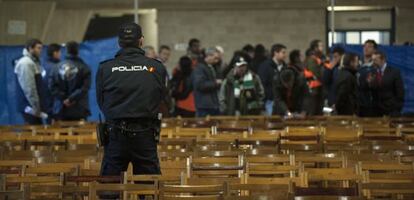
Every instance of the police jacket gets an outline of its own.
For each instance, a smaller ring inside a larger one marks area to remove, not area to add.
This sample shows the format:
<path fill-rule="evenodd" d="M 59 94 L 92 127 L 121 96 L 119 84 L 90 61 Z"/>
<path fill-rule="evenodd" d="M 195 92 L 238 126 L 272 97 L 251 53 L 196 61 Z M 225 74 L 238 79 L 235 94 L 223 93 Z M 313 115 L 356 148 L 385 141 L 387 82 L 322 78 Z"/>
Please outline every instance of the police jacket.
<path fill-rule="evenodd" d="M 96 74 L 96 92 L 98 104 L 106 119 L 111 120 L 137 118 L 150 118 L 155 119 L 159 112 L 159 106 L 164 97 L 166 91 L 164 78 L 166 75 L 165 67 L 159 61 L 144 56 L 145 52 L 140 48 L 127 47 L 118 51 L 114 58 L 101 63 Z"/>

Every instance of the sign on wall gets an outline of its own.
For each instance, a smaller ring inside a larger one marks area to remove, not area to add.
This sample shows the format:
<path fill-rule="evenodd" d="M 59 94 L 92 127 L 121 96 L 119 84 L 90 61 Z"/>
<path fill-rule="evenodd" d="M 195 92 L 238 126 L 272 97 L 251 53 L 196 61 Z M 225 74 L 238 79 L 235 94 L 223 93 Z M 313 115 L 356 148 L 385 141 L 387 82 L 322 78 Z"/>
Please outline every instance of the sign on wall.
<path fill-rule="evenodd" d="M 335 29 L 344 30 L 379 30 L 390 29 L 392 28 L 391 11 L 389 10 L 369 10 L 365 11 L 339 11 L 335 12 Z M 330 13 L 329 16 L 329 24 L 330 22 Z"/>
<path fill-rule="evenodd" d="M 8 23 L 8 28 L 7 30 L 8 34 L 13 35 L 26 35 L 26 21 L 22 20 L 9 20 Z"/>

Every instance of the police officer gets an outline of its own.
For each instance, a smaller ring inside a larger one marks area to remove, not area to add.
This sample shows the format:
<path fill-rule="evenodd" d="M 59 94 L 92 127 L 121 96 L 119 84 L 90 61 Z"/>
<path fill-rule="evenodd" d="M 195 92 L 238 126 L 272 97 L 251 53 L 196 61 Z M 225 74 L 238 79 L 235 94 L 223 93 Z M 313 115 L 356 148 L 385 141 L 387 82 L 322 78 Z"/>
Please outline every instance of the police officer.
<path fill-rule="evenodd" d="M 133 23 L 127 23 L 120 26 L 118 42 L 121 48 L 117 53 L 114 58 L 101 63 L 96 76 L 96 92 L 98 104 L 106 119 L 106 127 L 109 137 L 108 143 L 104 145 L 104 154 L 101 171 L 101 175 L 119 175 L 128 168 L 128 164 L 132 162 L 134 174 L 160 174 L 160 168 L 157 153 L 157 139 L 160 127 L 159 106 L 165 94 L 165 67 L 157 60 L 145 57 L 145 52 L 141 49 L 143 42 L 142 28 L 137 24 Z"/>

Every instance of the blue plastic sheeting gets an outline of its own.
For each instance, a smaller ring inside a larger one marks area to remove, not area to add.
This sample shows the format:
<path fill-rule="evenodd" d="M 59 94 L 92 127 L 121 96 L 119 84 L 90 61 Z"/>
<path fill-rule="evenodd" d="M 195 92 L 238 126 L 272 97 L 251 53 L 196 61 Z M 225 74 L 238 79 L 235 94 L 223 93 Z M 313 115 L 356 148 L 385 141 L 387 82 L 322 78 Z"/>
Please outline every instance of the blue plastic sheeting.
<path fill-rule="evenodd" d="M 22 124 L 23 120 L 20 114 L 16 112 L 15 98 L 16 78 L 14 72 L 14 61 L 21 58 L 23 46 L 0 46 L 0 124 Z M 97 121 L 99 110 L 96 102 L 95 89 L 95 76 L 99 63 L 102 61 L 112 58 L 119 49 L 116 38 L 104 39 L 106 40 L 88 41 L 80 44 L 80 57 L 91 67 L 93 79 L 91 89 L 89 93 L 90 108 L 92 114 L 88 120 Z M 414 47 L 390 46 L 383 46 L 379 48 L 383 50 L 387 53 L 389 59 L 388 63 L 391 65 L 400 69 L 402 73 L 404 81 L 406 94 L 405 99 L 404 113 L 414 113 Z M 343 46 L 347 51 L 357 53 L 362 56 L 362 46 L 358 45 L 349 45 Z M 42 60 L 46 59 L 46 51 L 43 51 Z"/>
<path fill-rule="evenodd" d="M 388 65 L 398 68 L 401 72 L 403 79 L 405 90 L 405 99 L 403 111 L 404 114 L 414 114 L 414 46 L 379 46 L 379 50 L 384 51 L 387 56 L 387 61 Z M 359 54 L 363 59 L 363 47 L 360 45 L 336 45 L 342 47 L 348 52 L 353 52 Z"/>
<path fill-rule="evenodd" d="M 15 91 L 16 87 L 16 77 L 14 73 L 14 62 L 22 56 L 23 46 L 0 46 L 0 124 L 22 124 L 23 120 L 20 113 L 16 113 L 16 105 L 14 100 L 16 97 Z M 97 121 L 99 110 L 96 102 L 95 87 L 95 75 L 100 62 L 114 57 L 115 54 L 119 49 L 116 37 L 97 41 L 88 41 L 80 44 L 80 56 L 90 67 L 92 71 L 92 82 L 91 89 L 89 93 L 89 102 L 92 115 L 87 119 Z M 46 60 L 46 47 L 44 49 L 41 60 Z M 65 55 L 65 50 L 63 48 L 62 55 Z"/>

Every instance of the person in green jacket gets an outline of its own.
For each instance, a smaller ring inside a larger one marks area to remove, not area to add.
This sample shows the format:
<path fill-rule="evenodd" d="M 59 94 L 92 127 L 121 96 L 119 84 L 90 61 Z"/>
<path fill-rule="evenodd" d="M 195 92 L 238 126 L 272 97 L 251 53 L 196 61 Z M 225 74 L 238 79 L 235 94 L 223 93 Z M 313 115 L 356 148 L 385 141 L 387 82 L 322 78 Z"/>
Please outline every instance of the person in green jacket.
<path fill-rule="evenodd" d="M 234 67 L 227 76 L 222 85 L 220 91 L 219 95 L 220 109 L 223 115 L 257 115 L 261 114 L 264 110 L 263 100 L 264 98 L 264 90 L 262 84 L 258 75 L 248 69 L 248 64 L 243 57 L 239 57 Z"/>

